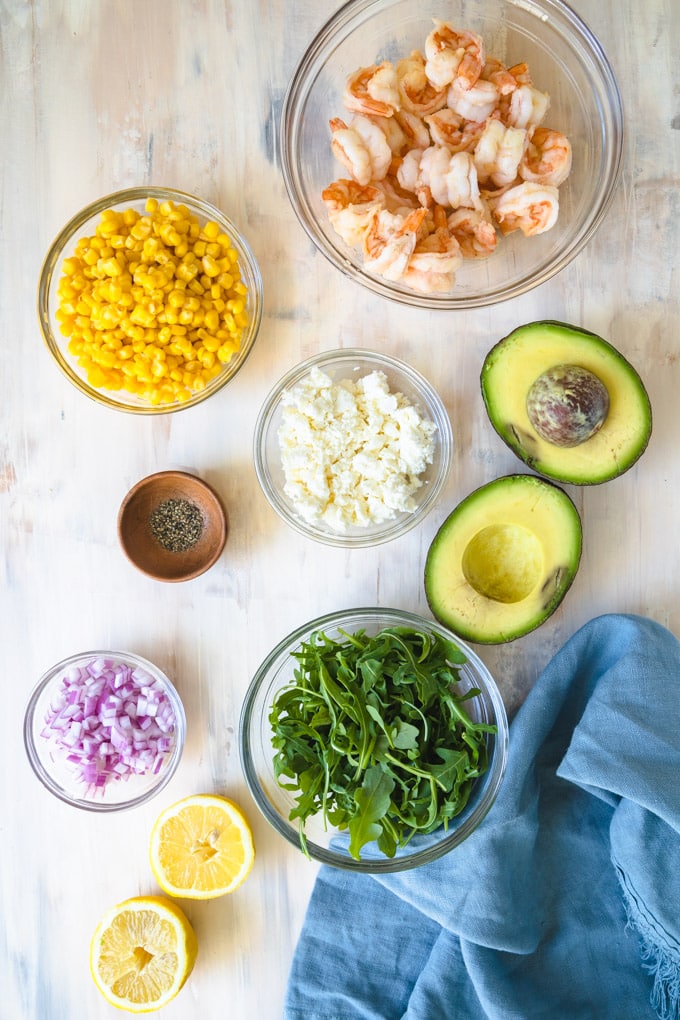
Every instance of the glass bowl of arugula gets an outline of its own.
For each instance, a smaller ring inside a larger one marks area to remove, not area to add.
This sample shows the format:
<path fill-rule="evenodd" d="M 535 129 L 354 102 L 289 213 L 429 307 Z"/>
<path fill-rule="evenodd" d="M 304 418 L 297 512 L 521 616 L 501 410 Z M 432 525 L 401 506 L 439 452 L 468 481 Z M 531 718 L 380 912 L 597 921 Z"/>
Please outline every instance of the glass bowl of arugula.
<path fill-rule="evenodd" d="M 276 830 L 309 858 L 342 869 L 370 873 L 403 871 L 431 861 L 452 850 L 471 834 L 490 810 L 503 780 L 507 760 L 508 724 L 502 697 L 490 673 L 475 652 L 439 624 L 409 612 L 384 608 L 362 608 L 331 613 L 308 622 L 283 639 L 262 662 L 247 691 L 240 719 L 240 750 L 246 780 L 257 806 Z"/>

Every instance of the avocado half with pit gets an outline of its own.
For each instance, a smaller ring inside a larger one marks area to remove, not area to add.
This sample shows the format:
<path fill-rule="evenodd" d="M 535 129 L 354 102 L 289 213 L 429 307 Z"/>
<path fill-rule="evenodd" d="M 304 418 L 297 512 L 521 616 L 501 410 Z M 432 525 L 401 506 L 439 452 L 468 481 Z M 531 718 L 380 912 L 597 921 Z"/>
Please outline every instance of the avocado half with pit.
<path fill-rule="evenodd" d="M 482 395 L 491 424 L 507 445 L 530 468 L 551 479 L 581 485 L 601 483 L 621 475 L 635 463 L 647 447 L 652 429 L 652 414 L 649 398 L 639 374 L 618 350 L 600 336 L 575 326 L 555 321 L 538 321 L 519 327 L 493 347 L 485 359 L 481 374 Z"/>
<path fill-rule="evenodd" d="M 499 478 L 472 492 L 447 517 L 432 541 L 425 563 L 425 594 L 434 616 L 457 635 L 472 642 L 484 644 L 498 644 L 514 640 L 537 628 L 555 611 L 571 585 L 579 565 L 582 546 L 582 526 L 578 511 L 567 494 L 551 482 L 532 475 L 515 474 Z"/>

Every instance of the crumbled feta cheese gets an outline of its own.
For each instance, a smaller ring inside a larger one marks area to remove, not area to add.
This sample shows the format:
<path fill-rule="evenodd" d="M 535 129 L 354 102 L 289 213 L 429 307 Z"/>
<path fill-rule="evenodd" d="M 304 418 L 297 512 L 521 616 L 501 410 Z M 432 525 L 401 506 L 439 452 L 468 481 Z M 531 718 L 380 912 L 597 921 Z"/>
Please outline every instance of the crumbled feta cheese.
<path fill-rule="evenodd" d="M 353 526 L 364 526 L 389 520 L 404 512 L 412 512 L 418 507 L 414 495 L 423 484 L 420 476 L 433 461 L 436 424 L 423 418 L 401 393 L 391 393 L 384 372 L 374 371 L 354 381 L 346 379 L 336 383 L 316 365 L 307 377 L 282 395 L 283 412 L 278 434 L 285 480 L 284 491 L 302 517 L 310 522 L 323 522 L 334 531 L 343 532 Z"/>

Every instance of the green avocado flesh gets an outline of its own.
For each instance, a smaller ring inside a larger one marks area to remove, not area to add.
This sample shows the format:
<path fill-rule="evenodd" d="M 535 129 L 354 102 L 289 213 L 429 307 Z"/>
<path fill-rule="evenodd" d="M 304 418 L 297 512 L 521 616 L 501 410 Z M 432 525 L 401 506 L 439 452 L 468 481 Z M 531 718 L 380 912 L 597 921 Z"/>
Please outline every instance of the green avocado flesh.
<path fill-rule="evenodd" d="M 571 585 L 579 565 L 582 545 L 582 525 L 577 509 L 567 494 L 550 482 L 534 476 L 517 474 L 501 477 L 471 493 L 454 509 L 441 526 L 430 546 L 425 564 L 425 594 L 434 616 L 457 635 L 475 643 L 498 644 L 513 640 L 535 629 L 553 613 Z"/>
<path fill-rule="evenodd" d="M 536 472 L 554 480 L 581 485 L 601 483 L 616 477 L 630 468 L 646 449 L 652 431 L 652 414 L 648 395 L 638 373 L 616 349 L 601 337 L 580 328 L 559 322 L 541 321 L 519 327 L 497 344 L 487 355 L 481 373 L 482 394 L 490 421 L 501 438 L 520 459 Z M 545 439 L 532 424 L 527 408 L 527 398 L 537 380 L 556 366 L 580 367 L 598 378 L 607 390 L 609 402 L 604 421 L 590 437 L 573 445 L 558 445 Z"/>

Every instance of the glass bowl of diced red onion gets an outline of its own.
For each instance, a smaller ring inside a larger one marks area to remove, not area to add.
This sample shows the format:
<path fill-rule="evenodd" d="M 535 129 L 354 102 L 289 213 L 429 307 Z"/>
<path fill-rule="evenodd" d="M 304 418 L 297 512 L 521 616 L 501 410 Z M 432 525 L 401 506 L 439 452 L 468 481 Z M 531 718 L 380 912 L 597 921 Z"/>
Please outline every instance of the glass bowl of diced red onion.
<path fill-rule="evenodd" d="M 131 652 L 93 650 L 75 654 L 55 664 L 41 678 L 29 699 L 24 722 L 24 741 L 29 761 L 39 781 L 61 801 L 82 809 L 105 812 L 131 808 L 146 802 L 166 786 L 177 769 L 184 746 L 186 720 L 182 702 L 172 682 L 156 665 Z"/>

